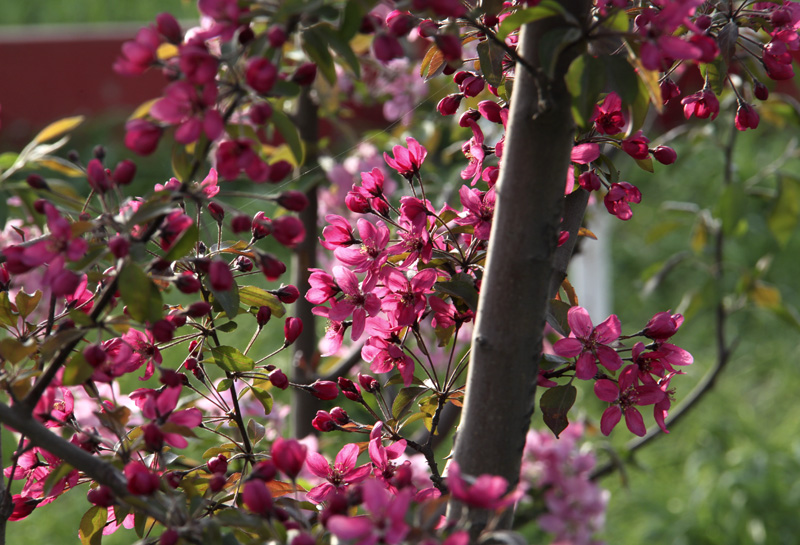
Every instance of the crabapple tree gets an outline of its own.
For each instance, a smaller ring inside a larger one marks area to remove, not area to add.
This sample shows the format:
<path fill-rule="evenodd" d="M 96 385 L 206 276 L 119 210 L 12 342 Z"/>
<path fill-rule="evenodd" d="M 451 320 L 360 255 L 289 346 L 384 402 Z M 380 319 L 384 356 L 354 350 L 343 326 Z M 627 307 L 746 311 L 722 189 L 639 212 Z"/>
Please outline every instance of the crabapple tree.
<path fill-rule="evenodd" d="M 343 2 L 198 0 L 201 24 L 186 30 L 166 12 L 124 44 L 113 68 L 131 79 L 149 70 L 164 74 L 164 93 L 139 107 L 125 124 L 125 147 L 141 157 L 169 147 L 173 178 L 138 181 L 132 158 L 112 164 L 99 145 L 91 157 L 59 153 L 82 118 L 65 118 L 45 128 L 21 152 L 2 155 L 1 190 L 14 216 L 4 221 L 0 275 L 1 422 L 15 443 L 0 489 L 1 524 L 22 519 L 64 494 L 87 496 L 87 511 L 74 529 L 83 543 L 96 543 L 122 527 L 135 530 L 139 543 L 410 543 L 463 544 L 483 540 L 526 541 L 512 530 L 515 506 L 533 504 L 542 540 L 594 544 L 608 497 L 592 480 L 595 457 L 576 450 L 585 422 L 568 417 L 581 387 L 606 405 L 588 418 L 604 435 L 668 433 L 669 413 L 692 354 L 672 342 L 684 317 L 658 308 L 647 323 L 622 324 L 617 316 L 590 317 L 566 275 L 578 238 L 594 238 L 583 222 L 591 199 L 624 222 L 647 194 L 625 180 L 615 163 L 627 156 L 647 172 L 678 160 L 672 147 L 650 144 L 658 136 L 650 118 L 670 103 L 681 102 L 684 117 L 756 130 L 760 117 L 752 100 L 767 100 L 771 81 L 792 80 L 800 13 L 798 2 L 737 2 L 596 0 Z M 383 129 L 370 120 L 373 105 L 410 135 L 377 131 L 346 150 L 339 144 L 355 129 Z M 433 83 L 445 92 L 423 127 L 445 127 L 434 137 L 413 127 Z M 546 429 L 530 431 L 536 398 Z M 687 74 L 702 74 L 702 87 L 681 89 Z M 446 174 L 445 162 L 457 163 L 457 185 Z M 441 447 L 447 435 L 454 435 L 452 457 Z M 282 283 L 292 251 L 292 282 Z M 295 438 L 283 437 L 291 413 Z M 282 389 L 294 392 L 289 407 Z"/>

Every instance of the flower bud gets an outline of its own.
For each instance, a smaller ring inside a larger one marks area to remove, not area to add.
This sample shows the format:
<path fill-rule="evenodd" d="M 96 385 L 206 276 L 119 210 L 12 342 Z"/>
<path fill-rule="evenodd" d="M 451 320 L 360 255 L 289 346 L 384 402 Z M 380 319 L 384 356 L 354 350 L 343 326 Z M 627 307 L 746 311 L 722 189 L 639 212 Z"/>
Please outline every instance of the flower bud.
<path fill-rule="evenodd" d="M 280 389 L 284 390 L 289 386 L 289 381 L 287 377 L 283 371 L 279 369 L 275 369 L 268 374 L 268 378 L 272 385 Z"/>
<path fill-rule="evenodd" d="M 261 306 L 258 310 L 256 316 L 257 322 L 259 327 L 265 326 L 269 321 L 271 317 L 272 312 L 270 307 L 266 306 Z"/>
<path fill-rule="evenodd" d="M 268 281 L 276 281 L 286 270 L 285 264 L 272 255 L 268 253 L 259 252 L 257 255 L 258 265 L 260 269 Z"/>
<path fill-rule="evenodd" d="M 293 167 L 288 161 L 280 160 L 270 165 L 269 180 L 272 183 L 276 183 L 280 182 L 285 179 L 288 174 L 292 171 Z"/>
<path fill-rule="evenodd" d="M 235 259 L 233 263 L 233 267 L 237 270 L 243 272 L 250 272 L 253 268 L 253 261 L 245 256 L 240 256 Z"/>
<path fill-rule="evenodd" d="M 209 278 L 212 289 L 216 291 L 226 291 L 231 289 L 234 285 L 235 281 L 227 263 L 218 259 L 216 259 L 211 262 L 209 270 Z"/>
<path fill-rule="evenodd" d="M 209 489 L 213 492 L 217 492 L 223 489 L 227 481 L 227 476 L 223 473 L 214 473 L 209 480 L 208 485 Z"/>
<path fill-rule="evenodd" d="M 273 111 L 272 106 L 267 102 L 263 102 L 256 104 L 252 104 L 248 112 L 250 119 L 255 125 L 264 125 L 272 115 Z"/>
<path fill-rule="evenodd" d="M 208 205 L 208 209 L 211 216 L 213 220 L 220 224 L 224 221 L 225 214 L 224 210 L 222 206 L 215 202 L 210 202 Z"/>
<path fill-rule="evenodd" d="M 213 457 L 208 460 L 207 465 L 208 468 L 211 473 L 217 473 L 226 474 L 228 466 L 228 462 L 227 458 L 224 454 L 220 454 Z"/>
<path fill-rule="evenodd" d="M 595 191 L 601 189 L 601 181 L 599 177 L 594 170 L 591 170 L 580 174 L 578 180 L 581 187 L 588 191 Z"/>
<path fill-rule="evenodd" d="M 130 244 L 128 240 L 125 236 L 120 235 L 116 235 L 108 241 L 108 246 L 110 251 L 115 258 L 121 259 L 127 256 L 129 252 L 130 248 Z"/>
<path fill-rule="evenodd" d="M 145 444 L 150 451 L 159 452 L 163 448 L 164 442 L 164 435 L 156 424 L 150 423 L 143 426 L 142 428 Z M 133 492 L 130 488 L 130 482 L 129 484 L 129 489 L 132 493 L 145 495 L 149 492 Z M 142 482 L 146 484 L 146 480 Z"/>
<path fill-rule="evenodd" d="M 252 221 L 250 217 L 245 215 L 237 215 L 232 218 L 231 224 L 231 228 L 233 233 L 237 234 L 249 231 L 251 230 Z"/>
<path fill-rule="evenodd" d="M 130 184 L 135 176 L 137 168 L 135 163 L 129 159 L 125 159 L 117 164 L 113 172 L 112 179 L 118 185 L 126 185 Z"/>
<path fill-rule="evenodd" d="M 194 371 L 198 367 L 198 363 L 196 358 L 192 357 L 188 357 L 184 362 L 184 368 L 190 371 Z"/>
<path fill-rule="evenodd" d="M 335 382 L 318 380 L 308 386 L 308 391 L 313 395 L 319 399 L 325 401 L 336 399 L 339 394 L 339 389 Z"/>
<path fill-rule="evenodd" d="M 283 26 L 279 25 L 273 25 L 267 33 L 267 38 L 270 44 L 270 47 L 277 49 L 282 47 L 284 45 L 288 38 L 286 31 Z"/>
<path fill-rule="evenodd" d="M 371 210 L 371 206 L 366 196 L 356 191 L 349 191 L 345 197 L 345 202 L 347 209 L 355 213 L 365 214 Z"/>
<path fill-rule="evenodd" d="M 349 416 L 345 410 L 340 407 L 335 407 L 330 411 L 330 415 L 335 422 L 340 425 L 344 425 L 350 422 Z"/>
<path fill-rule="evenodd" d="M 248 85 L 257 92 L 261 94 L 266 94 L 271 90 L 275 83 L 278 75 L 278 69 L 269 59 L 262 57 L 248 59 L 245 70 L 245 78 Z"/>
<path fill-rule="evenodd" d="M 302 321 L 298 318 L 291 317 L 286 319 L 284 326 L 285 341 L 284 345 L 287 346 L 292 344 L 298 338 L 302 331 L 303 327 Z"/>
<path fill-rule="evenodd" d="M 166 529 L 159 537 L 158 545 L 176 545 L 178 542 L 180 537 L 177 531 L 173 529 Z"/>
<path fill-rule="evenodd" d="M 163 133 L 162 128 L 148 121 L 141 119 L 135 119 L 127 122 L 125 126 L 126 134 L 124 140 L 125 146 L 129 149 L 140 155 L 148 155 L 154 152 Z"/>
<path fill-rule="evenodd" d="M 165 343 L 171 341 L 174 336 L 175 326 L 169 321 L 165 319 L 161 319 L 152 324 L 150 330 L 155 341 L 161 343 Z"/>
<path fill-rule="evenodd" d="M 277 241 L 283 245 L 291 248 L 302 242 L 305 237 L 305 230 L 303 224 L 297 217 L 288 215 L 277 218 L 272 221 L 272 234 Z"/>
<path fill-rule="evenodd" d="M 289 304 L 294 303 L 299 297 L 299 290 L 295 286 L 291 285 L 287 285 L 285 286 L 281 286 L 278 290 L 270 292 L 279 298 L 282 303 Z"/>
<path fill-rule="evenodd" d="M 272 225 L 269 219 L 264 212 L 257 212 L 251 222 L 251 234 L 254 240 L 259 240 L 271 234 L 272 229 Z"/>
<path fill-rule="evenodd" d="M 212 308 L 210 304 L 204 301 L 198 301 L 190 305 L 186 311 L 187 315 L 193 318 L 200 318 L 208 315 L 211 309 Z"/>
<path fill-rule="evenodd" d="M 316 429 L 321 432 L 327 432 L 334 431 L 337 427 L 330 414 L 325 411 L 321 410 L 317 411 L 316 415 L 312 421 L 312 426 Z"/>
<path fill-rule="evenodd" d="M 463 92 L 448 95 L 441 99 L 437 106 L 437 110 L 440 114 L 445 116 L 454 115 L 457 111 L 464 96 Z"/>
<path fill-rule="evenodd" d="M 107 359 L 107 354 L 104 348 L 101 345 L 93 344 L 85 347 L 82 353 L 85 360 L 90 366 L 95 368 L 101 366 Z"/>
<path fill-rule="evenodd" d="M 175 284 L 179 291 L 183 293 L 189 294 L 198 292 L 201 289 L 202 285 L 199 279 L 192 273 L 187 271 L 183 273 L 175 280 Z"/>
<path fill-rule="evenodd" d="M 665 165 L 671 164 L 675 162 L 677 158 L 677 154 L 673 148 L 666 146 L 657 146 L 652 152 L 655 159 L 659 162 Z"/>
<path fill-rule="evenodd" d="M 763 101 L 769 99 L 769 90 L 766 85 L 761 82 L 756 80 L 753 85 L 753 89 L 754 95 L 757 99 Z"/>
<path fill-rule="evenodd" d="M 353 401 L 360 402 L 362 398 L 361 394 L 356 384 L 351 380 L 344 377 L 338 377 L 338 385 L 345 397 Z"/>
<path fill-rule="evenodd" d="M 306 457 L 307 447 L 295 439 L 287 439 L 277 438 L 273 444 L 272 449 L 272 461 L 276 467 L 291 479 L 295 479 L 302 469 Z"/>
<path fill-rule="evenodd" d="M 300 65 L 292 76 L 290 80 L 301 86 L 308 86 L 312 84 L 316 78 L 317 70 L 316 64 L 309 62 Z"/>
<path fill-rule="evenodd" d="M 26 182 L 28 186 L 34 189 L 43 190 L 49 190 L 49 186 L 43 177 L 37 174 L 31 174 L 26 178 Z"/>
<path fill-rule="evenodd" d="M 275 201 L 284 208 L 291 211 L 299 212 L 305 209 L 309 203 L 308 199 L 304 193 L 300 191 L 293 190 L 282 193 Z"/>
<path fill-rule="evenodd" d="M 101 485 L 88 491 L 87 496 L 88 501 L 94 505 L 101 507 L 111 507 L 115 502 L 111 489 L 103 485 Z"/>
<path fill-rule="evenodd" d="M 276 465 L 270 460 L 264 460 L 255 464 L 251 474 L 251 478 L 267 482 L 274 480 L 277 473 Z"/>
<path fill-rule="evenodd" d="M 461 60 L 462 54 L 462 44 L 461 39 L 459 36 L 452 34 L 440 34 L 434 37 L 434 41 L 441 52 L 445 60 L 449 63 Z M 467 96 L 474 96 L 476 95 L 471 95 L 467 94 Z"/>
<path fill-rule="evenodd" d="M 369 393 L 373 393 L 377 392 L 380 388 L 380 383 L 373 377 L 369 375 L 359 373 L 358 376 L 359 384 L 363 390 Z"/>
<path fill-rule="evenodd" d="M 179 44 L 182 42 L 183 36 L 179 23 L 171 13 L 164 12 L 157 15 L 156 18 L 156 23 L 158 31 L 170 42 L 174 44 Z"/>
<path fill-rule="evenodd" d="M 242 492 L 242 500 L 244 504 L 250 511 L 263 517 L 270 517 L 273 509 L 273 501 L 270 492 L 263 481 L 259 480 L 250 480 L 245 483 Z"/>

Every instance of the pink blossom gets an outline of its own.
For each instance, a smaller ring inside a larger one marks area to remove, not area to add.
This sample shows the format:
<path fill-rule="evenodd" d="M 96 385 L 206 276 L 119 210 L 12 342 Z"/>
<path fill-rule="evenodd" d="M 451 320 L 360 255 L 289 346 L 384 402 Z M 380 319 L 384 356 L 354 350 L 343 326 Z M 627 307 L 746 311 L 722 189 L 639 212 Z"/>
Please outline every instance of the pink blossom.
<path fill-rule="evenodd" d="M 484 193 L 476 189 L 463 186 L 459 189 L 459 193 L 464 210 L 461 216 L 454 221 L 460 225 L 474 225 L 474 238 L 489 241 L 495 205 L 496 196 L 494 186 Z"/>
<path fill-rule="evenodd" d="M 212 141 L 217 139 L 223 133 L 224 125 L 221 114 L 214 108 L 217 97 L 217 87 L 212 83 L 206 84 L 202 88 L 198 88 L 183 79 L 172 83 L 165 90 L 165 96 L 157 101 L 150 109 L 150 114 L 156 119 L 177 126 L 175 134 L 175 140 L 183 145 L 197 141 L 203 132 Z"/>
<path fill-rule="evenodd" d="M 410 530 L 405 519 L 412 497 L 411 491 L 401 490 L 395 497 L 378 482 L 370 479 L 363 482 L 361 489 L 367 516 L 351 517 L 336 514 L 330 517 L 327 526 L 328 530 L 340 539 L 345 540 L 358 540 L 356 545 L 373 545 L 377 543 L 384 543 L 388 545 L 396 545 L 402 542 Z"/>
<path fill-rule="evenodd" d="M 709 89 L 704 89 L 700 91 L 684 98 L 681 102 L 684 107 L 684 115 L 687 120 L 693 115 L 704 120 L 710 116 L 712 120 L 716 118 L 719 112 L 719 102 L 715 94 Z"/>
<path fill-rule="evenodd" d="M 389 230 L 381 220 L 374 224 L 364 219 L 359 219 L 357 223 L 361 242 L 360 247 L 350 246 L 346 247 L 340 246 L 335 248 L 334 254 L 343 264 L 352 267 L 355 272 L 367 272 L 363 286 L 364 290 L 371 291 L 377 283 L 379 272 L 387 260 L 388 255 L 386 249 L 390 236 Z"/>
<path fill-rule="evenodd" d="M 588 164 L 600 157 L 600 149 L 598 143 L 584 143 L 575 146 L 571 153 L 571 161 L 580 164 Z"/>
<path fill-rule="evenodd" d="M 427 150 L 412 137 L 406 137 L 407 147 L 397 145 L 393 147 L 394 158 L 384 152 L 384 158 L 387 164 L 401 175 L 410 180 L 413 176 L 418 175 L 419 170 L 427 155 Z"/>
<path fill-rule="evenodd" d="M 611 185 L 608 192 L 604 198 L 604 204 L 608 212 L 616 216 L 620 219 L 626 221 L 632 217 L 632 212 L 629 203 L 637 203 L 641 202 L 641 192 L 633 185 L 627 182 L 619 182 Z"/>
<path fill-rule="evenodd" d="M 459 465 L 454 460 L 449 463 L 447 473 L 447 483 L 453 498 L 473 508 L 494 510 L 504 508 L 512 504 L 522 495 L 514 492 L 507 494 L 508 488 L 508 481 L 500 476 L 485 474 L 481 475 L 469 483 L 462 477 Z"/>
<path fill-rule="evenodd" d="M 625 123 L 625 118 L 622 112 L 622 103 L 621 99 L 617 93 L 611 92 L 605 98 L 601 105 L 596 106 L 593 114 L 589 121 L 594 122 L 596 130 L 601 134 L 613 135 L 622 132 Z"/>
<path fill-rule="evenodd" d="M 560 356 L 569 358 L 578 356 L 576 367 L 576 377 L 585 380 L 593 378 L 597 373 L 597 360 L 610 371 L 618 370 L 622 365 L 622 359 L 612 347 L 608 346 L 619 338 L 621 331 L 619 320 L 616 315 L 612 315 L 596 327 L 592 324 L 589 314 L 584 308 L 576 306 L 569 309 L 567 317 L 571 332 L 569 337 L 557 341 L 553 347 L 554 352 Z"/>
<path fill-rule="evenodd" d="M 356 468 L 356 463 L 359 452 L 359 446 L 351 443 L 344 446 L 336 456 L 334 464 L 330 464 L 322 455 L 315 452 L 309 453 L 306 461 L 310 471 L 319 477 L 323 477 L 327 481 L 309 490 L 307 496 L 310 501 L 317 503 L 324 501 L 332 494 L 345 491 L 348 485 L 362 481 L 371 473 L 371 467 L 367 464 Z"/>
<path fill-rule="evenodd" d="M 364 290 L 359 287 L 357 276 L 351 271 L 341 266 L 336 266 L 333 270 L 334 276 L 344 296 L 343 298 L 332 302 L 328 318 L 334 321 L 342 321 L 352 315 L 353 321 L 351 334 L 353 341 L 358 340 L 364 332 L 366 316 L 374 316 L 381 310 L 381 302 L 373 292 Z"/>
<path fill-rule="evenodd" d="M 663 400 L 665 393 L 656 385 L 636 385 L 637 369 L 636 365 L 629 365 L 620 374 L 618 384 L 608 379 L 602 379 L 597 381 L 594 386 L 595 393 L 598 398 L 612 404 L 604 412 L 601 418 L 601 432 L 608 436 L 624 414 L 627 427 L 633 433 L 639 436 L 645 436 L 646 428 L 641 414 L 635 406 L 655 404 Z"/>

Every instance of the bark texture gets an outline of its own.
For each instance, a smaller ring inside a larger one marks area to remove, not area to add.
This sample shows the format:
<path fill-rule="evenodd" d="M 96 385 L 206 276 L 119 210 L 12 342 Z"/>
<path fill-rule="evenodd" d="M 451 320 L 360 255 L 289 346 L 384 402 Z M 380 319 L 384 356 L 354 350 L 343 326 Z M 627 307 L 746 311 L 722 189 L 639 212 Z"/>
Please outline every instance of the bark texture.
<path fill-rule="evenodd" d="M 513 486 L 519 479 L 521 455 L 534 406 L 537 373 L 548 304 L 555 279 L 554 259 L 561 218 L 564 213 L 564 188 L 574 137 L 571 101 L 562 78 L 573 55 L 568 50 L 556 64 L 555 75 L 549 83 L 517 64 L 501 174 L 497 186 L 497 197 L 485 275 L 483 280 L 475 328 L 462 422 L 459 428 L 454 456 L 464 474 L 475 476 L 486 473 L 504 476 Z M 532 66 L 539 67 L 539 46 L 542 35 L 565 23 L 559 18 L 550 18 L 523 27 L 517 52 Z M 584 21 L 588 2 L 577 0 L 562 3 L 580 21 Z"/>

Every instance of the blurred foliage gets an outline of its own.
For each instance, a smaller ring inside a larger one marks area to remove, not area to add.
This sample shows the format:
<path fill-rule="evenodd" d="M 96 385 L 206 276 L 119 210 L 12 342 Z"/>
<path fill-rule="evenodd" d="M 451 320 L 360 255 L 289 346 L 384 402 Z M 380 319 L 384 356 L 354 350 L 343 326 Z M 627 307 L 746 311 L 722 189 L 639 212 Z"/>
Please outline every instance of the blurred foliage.
<path fill-rule="evenodd" d="M 60 23 L 84 23 L 150 21 L 160 12 L 169 11 L 179 19 L 190 19 L 194 21 L 197 17 L 196 2 L 185 0 L 138 0 L 134 2 L 112 2 L 104 0 L 79 0 L 75 1 L 49 0 L 30 0 L 23 2 L 11 0 L 0 0 L 1 25 L 53 24 Z"/>

